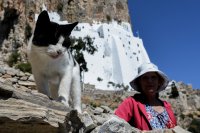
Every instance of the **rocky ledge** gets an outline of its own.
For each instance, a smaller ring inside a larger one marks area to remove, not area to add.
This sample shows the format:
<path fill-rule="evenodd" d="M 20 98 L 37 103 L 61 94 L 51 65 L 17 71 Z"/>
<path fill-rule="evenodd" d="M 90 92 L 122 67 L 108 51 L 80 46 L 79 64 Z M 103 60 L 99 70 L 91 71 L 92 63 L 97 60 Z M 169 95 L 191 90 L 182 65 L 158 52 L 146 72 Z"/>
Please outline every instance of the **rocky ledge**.
<path fill-rule="evenodd" d="M 72 110 L 71 108 L 67 108 L 62 104 L 56 101 L 49 99 L 47 96 L 37 92 L 36 90 L 32 90 L 25 88 L 16 88 L 11 85 L 0 82 L 0 131 L 3 133 L 11 133 L 15 132 L 22 133 L 37 133 L 68 133 L 70 132 L 75 133 L 79 132 L 88 133 L 108 133 L 112 132 L 119 133 L 142 133 L 142 131 L 130 126 L 127 122 L 113 115 L 113 110 L 106 106 L 102 106 L 94 108 L 88 105 L 84 105 L 82 114 L 78 114 L 76 110 Z M 162 130 L 148 131 L 148 133 L 155 133 L 159 132 L 172 133 L 185 133 L 189 131 L 187 131 L 178 126 L 174 128 Z"/>

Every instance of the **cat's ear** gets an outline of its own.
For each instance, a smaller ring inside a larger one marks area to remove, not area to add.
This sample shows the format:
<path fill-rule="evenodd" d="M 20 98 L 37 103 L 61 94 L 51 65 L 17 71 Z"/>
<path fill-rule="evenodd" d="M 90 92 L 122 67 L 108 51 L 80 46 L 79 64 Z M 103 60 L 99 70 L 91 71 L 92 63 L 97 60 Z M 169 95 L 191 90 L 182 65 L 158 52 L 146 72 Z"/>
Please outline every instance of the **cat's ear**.
<path fill-rule="evenodd" d="M 65 25 L 61 25 L 61 29 L 64 35 L 69 36 L 74 28 L 78 23 L 79 22 L 75 22 L 75 23 Z"/>
<path fill-rule="evenodd" d="M 47 11 L 45 10 L 41 12 L 38 17 L 36 24 L 36 26 L 41 27 L 46 26 L 48 26 L 46 25 L 50 23 L 50 19 Z"/>

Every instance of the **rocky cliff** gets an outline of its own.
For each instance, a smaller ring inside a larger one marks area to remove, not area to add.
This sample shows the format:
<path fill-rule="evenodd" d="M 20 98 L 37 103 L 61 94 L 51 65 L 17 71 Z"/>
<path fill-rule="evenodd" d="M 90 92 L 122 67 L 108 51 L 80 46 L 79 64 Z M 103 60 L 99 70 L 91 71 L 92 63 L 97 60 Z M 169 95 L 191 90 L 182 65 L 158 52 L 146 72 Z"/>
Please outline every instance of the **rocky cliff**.
<path fill-rule="evenodd" d="M 35 13 L 40 13 L 42 9 L 42 5 L 44 4 L 50 12 L 51 11 L 58 12 L 61 17 L 62 20 L 68 20 L 69 22 L 73 22 L 75 21 L 91 23 L 94 21 L 103 22 L 107 22 L 112 20 L 113 19 L 120 22 L 122 21 L 125 22 L 129 22 L 130 20 L 128 9 L 127 0 L 109 0 L 111 1 L 103 0 L 58 0 L 54 1 L 50 0 L 36 0 L 38 1 L 32 0 L 1 0 L 0 3 L 0 23 L 1 21 L 0 28 L 0 45 L 2 44 L 5 38 L 8 38 L 8 36 L 11 31 L 11 29 L 16 29 L 12 32 L 16 33 L 20 33 L 20 34 L 23 38 L 21 39 L 25 40 L 28 35 L 27 31 L 29 27 L 32 28 L 35 22 L 34 21 L 35 17 Z M 18 27 L 20 31 L 15 30 L 17 29 Z"/>

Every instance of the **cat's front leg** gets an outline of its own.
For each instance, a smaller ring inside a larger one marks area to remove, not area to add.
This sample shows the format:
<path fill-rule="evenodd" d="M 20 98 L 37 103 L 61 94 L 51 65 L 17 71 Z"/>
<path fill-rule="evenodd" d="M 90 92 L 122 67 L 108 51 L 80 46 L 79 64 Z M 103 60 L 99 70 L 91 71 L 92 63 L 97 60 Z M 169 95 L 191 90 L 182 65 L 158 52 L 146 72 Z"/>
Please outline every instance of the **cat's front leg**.
<path fill-rule="evenodd" d="M 69 102 L 70 90 L 72 78 L 72 74 L 70 70 L 69 69 L 67 74 L 66 72 L 61 78 L 61 79 L 58 91 L 58 100 L 63 103 L 66 107 L 69 107 Z"/>
<path fill-rule="evenodd" d="M 52 98 L 55 100 L 57 100 L 58 96 L 58 91 L 59 85 L 60 84 L 56 83 L 49 82 L 49 86 L 51 95 L 51 99 Z"/>
<path fill-rule="evenodd" d="M 75 109 L 80 113 L 82 112 L 81 105 L 81 89 L 80 74 L 80 69 L 78 64 L 76 64 L 76 65 L 73 69 L 73 73 L 72 84 L 71 88 L 72 100 L 73 108 Z"/>
<path fill-rule="evenodd" d="M 43 75 L 36 73 L 34 73 L 34 77 L 36 85 L 38 92 L 42 93 L 48 96 L 49 98 L 50 96 L 50 92 L 48 86 L 48 81 Z"/>

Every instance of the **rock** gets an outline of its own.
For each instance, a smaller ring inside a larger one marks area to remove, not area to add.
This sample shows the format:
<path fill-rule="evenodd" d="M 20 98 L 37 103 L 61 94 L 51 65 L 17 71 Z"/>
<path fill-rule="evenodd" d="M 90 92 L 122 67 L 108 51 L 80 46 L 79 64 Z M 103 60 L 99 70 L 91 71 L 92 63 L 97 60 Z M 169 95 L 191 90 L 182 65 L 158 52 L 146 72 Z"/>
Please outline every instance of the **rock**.
<path fill-rule="evenodd" d="M 27 81 L 28 77 L 29 76 L 24 76 L 19 79 L 22 81 Z"/>
<path fill-rule="evenodd" d="M 5 81 L 5 79 L 1 77 L 0 78 L 0 82 L 4 83 Z"/>
<path fill-rule="evenodd" d="M 93 116 L 97 123 L 97 125 L 101 125 L 108 120 L 106 119 L 108 118 L 104 118 L 100 115 L 95 115 Z"/>
<path fill-rule="evenodd" d="M 99 133 L 100 127 L 102 126 L 97 126 L 93 131 L 92 129 L 91 133 Z"/>
<path fill-rule="evenodd" d="M 17 75 L 19 77 L 24 77 L 25 76 L 25 72 L 24 74 L 21 70 Z"/>
<path fill-rule="evenodd" d="M 100 133 L 141 133 L 141 131 L 135 128 L 134 128 L 127 123 L 127 122 L 122 119 L 118 118 L 117 116 L 113 116 L 112 118 L 107 121 L 100 127 L 99 132 Z"/>
<path fill-rule="evenodd" d="M 24 132 L 33 133 L 37 132 L 38 133 L 44 133 L 49 132 L 47 133 L 68 132 L 76 132 L 83 127 L 83 124 L 80 118 L 82 118 L 78 115 L 77 111 L 71 110 L 70 108 L 66 108 L 62 103 L 50 100 L 46 95 L 41 94 L 36 91 L 33 91 L 25 88 L 21 89 L 20 88 L 16 89 L 13 87 L 4 83 L 0 82 L 0 131 L 3 133 L 9 133 L 18 132 L 20 133 Z"/>
<path fill-rule="evenodd" d="M 32 74 L 28 79 L 28 81 L 30 81 L 35 82 L 34 77 Z"/>
<path fill-rule="evenodd" d="M 4 68 L 0 68 L 0 72 L 1 74 L 5 74 L 6 72 Z"/>
<path fill-rule="evenodd" d="M 82 116 L 82 120 L 84 124 L 84 132 L 89 132 L 93 130 L 96 126 L 93 121 L 89 114 L 85 111 L 86 112 L 83 112 Z"/>
<path fill-rule="evenodd" d="M 21 72 L 20 71 L 13 68 L 8 68 L 7 66 L 6 70 L 7 74 L 13 76 L 17 75 Z"/>
<path fill-rule="evenodd" d="M 188 102 L 188 105 L 190 105 L 190 107 L 194 110 L 199 108 L 200 110 L 200 97 L 196 95 L 191 95 L 187 98 Z"/>
<path fill-rule="evenodd" d="M 7 74 L 2 75 L 1 77 L 6 79 L 7 78 L 12 78 L 12 76 L 6 73 Z"/>
<path fill-rule="evenodd" d="M 21 85 L 26 86 L 35 87 L 36 86 L 35 82 L 25 81 L 20 81 L 22 80 L 18 81 L 18 84 Z"/>
<path fill-rule="evenodd" d="M 176 133 L 192 133 L 190 132 L 185 130 L 179 126 L 177 126 L 173 128 L 173 131 Z"/>
<path fill-rule="evenodd" d="M 94 113 L 95 115 L 99 115 L 99 114 L 103 113 L 104 110 L 102 108 L 98 107 L 96 109 L 95 107 Z"/>
<path fill-rule="evenodd" d="M 104 113 L 114 113 L 112 109 L 111 109 L 107 106 L 102 105 L 101 108 L 102 108 Z"/>
<path fill-rule="evenodd" d="M 100 127 L 99 132 L 97 133 L 112 133 L 110 132 L 117 133 L 190 133 L 190 132 L 185 130 L 179 126 L 177 126 L 171 129 L 159 129 L 148 131 L 142 131 L 129 125 L 127 122 L 120 118 L 116 116 L 114 116 L 107 121 L 101 126 Z"/>

